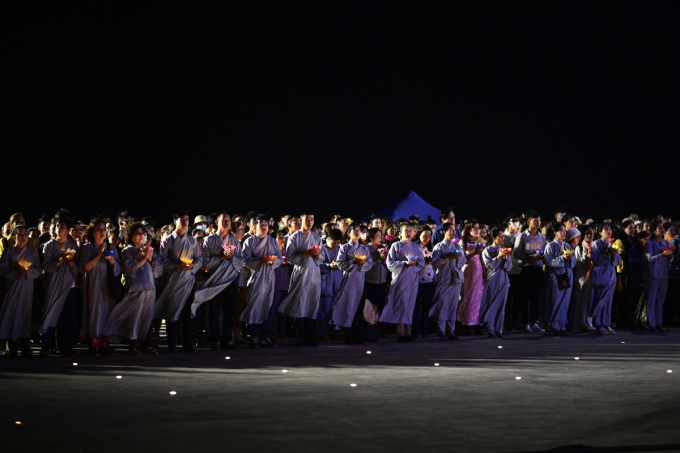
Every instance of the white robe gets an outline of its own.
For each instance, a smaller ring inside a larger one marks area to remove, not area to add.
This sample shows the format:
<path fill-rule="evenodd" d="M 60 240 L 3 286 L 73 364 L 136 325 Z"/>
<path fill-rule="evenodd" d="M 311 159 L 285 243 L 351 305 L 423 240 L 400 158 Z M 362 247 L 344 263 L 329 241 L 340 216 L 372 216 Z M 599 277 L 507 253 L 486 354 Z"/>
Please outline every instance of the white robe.
<path fill-rule="evenodd" d="M 337 262 L 339 269 L 343 271 L 343 277 L 340 289 L 333 304 L 333 309 L 332 318 L 333 324 L 343 327 L 351 327 L 354 318 L 364 292 L 365 273 L 373 266 L 371 251 L 368 246 L 357 243 L 350 242 L 341 246 L 338 255 Z M 354 256 L 361 255 L 368 257 L 366 263 L 358 266 L 354 261 Z"/>
<path fill-rule="evenodd" d="M 405 243 L 401 241 L 392 244 L 387 259 L 387 266 L 392 274 L 392 282 L 389 290 L 387 303 L 378 321 L 399 324 L 411 324 L 417 295 L 419 279 L 419 271 L 425 267 L 424 256 L 420 245 L 414 242 Z M 407 256 L 416 258 L 418 264 L 414 266 L 406 266 Z"/>
<path fill-rule="evenodd" d="M 288 296 L 280 303 L 279 312 L 297 318 L 310 318 L 315 319 L 319 305 L 321 290 L 321 276 L 319 266 L 323 259 L 322 253 L 315 259 L 310 256 L 303 259 L 302 255 L 313 246 L 322 247 L 320 236 L 310 230 L 306 235 L 301 229 L 289 237 L 286 252 L 288 262 L 294 264 Z"/>
<path fill-rule="evenodd" d="M 273 301 L 275 286 L 275 271 L 283 262 L 279 247 L 275 239 L 267 235 L 265 237 L 251 236 L 244 242 L 243 257 L 246 266 L 252 271 L 247 285 L 246 306 L 241 316 L 240 320 L 249 324 L 262 324 L 265 320 Z M 264 255 L 277 257 L 273 264 L 260 264 L 260 260 Z"/>
<path fill-rule="evenodd" d="M 31 336 L 31 322 L 33 298 L 34 280 L 41 275 L 40 259 L 36 250 L 27 246 L 20 248 L 14 245 L 4 250 L 0 259 L 0 275 L 5 279 L 6 293 L 0 311 L 0 339 L 4 340 L 15 341 L 19 338 L 27 338 Z M 32 263 L 27 274 L 19 274 L 19 261 L 27 261 Z"/>

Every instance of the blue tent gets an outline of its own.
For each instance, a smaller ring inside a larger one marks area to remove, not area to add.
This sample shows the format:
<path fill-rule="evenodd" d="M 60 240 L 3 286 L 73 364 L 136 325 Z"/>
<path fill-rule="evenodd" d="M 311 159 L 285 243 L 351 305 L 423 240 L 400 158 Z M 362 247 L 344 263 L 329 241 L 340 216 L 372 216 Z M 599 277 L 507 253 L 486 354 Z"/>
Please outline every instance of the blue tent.
<path fill-rule="evenodd" d="M 441 211 L 421 198 L 415 191 L 411 190 L 404 198 L 382 209 L 378 210 L 375 214 L 381 217 L 385 217 L 393 221 L 395 221 L 402 217 L 408 219 L 409 216 L 417 214 L 421 220 L 426 220 L 429 214 L 433 220 L 437 220 Z"/>

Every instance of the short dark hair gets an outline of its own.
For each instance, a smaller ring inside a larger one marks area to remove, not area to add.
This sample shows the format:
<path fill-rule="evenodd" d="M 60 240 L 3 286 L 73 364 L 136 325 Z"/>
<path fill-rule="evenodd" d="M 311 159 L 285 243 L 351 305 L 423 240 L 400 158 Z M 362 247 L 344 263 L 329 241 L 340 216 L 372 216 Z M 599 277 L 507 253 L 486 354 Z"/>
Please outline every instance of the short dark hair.
<path fill-rule="evenodd" d="M 534 210 L 528 210 L 525 215 L 527 219 L 536 218 L 542 217 L 538 211 Z"/>
<path fill-rule="evenodd" d="M 19 229 L 26 229 L 26 230 L 28 234 L 28 227 L 27 227 L 24 225 L 19 225 L 13 228 L 12 235 L 17 235 Z"/>
<path fill-rule="evenodd" d="M 306 209 L 301 211 L 300 217 L 305 216 L 314 215 L 314 211 L 310 209 Z"/>
<path fill-rule="evenodd" d="M 264 214 L 259 214 L 255 216 L 256 223 L 259 223 L 264 220 L 265 221 L 269 222 L 269 216 L 268 216 Z"/>
<path fill-rule="evenodd" d="M 213 214 L 214 217 L 213 220 L 216 221 L 222 216 L 227 215 L 231 215 L 226 211 L 221 211 L 218 213 Z"/>
<path fill-rule="evenodd" d="M 382 233 L 380 229 L 378 228 L 369 228 L 367 232 L 367 238 L 370 240 L 374 238 L 377 233 Z"/>
<path fill-rule="evenodd" d="M 258 214 L 254 211 L 249 211 L 246 216 L 246 219 L 249 221 L 258 217 Z"/>
<path fill-rule="evenodd" d="M 126 225 L 124 232 L 125 242 L 128 246 L 132 244 L 132 238 L 133 234 L 137 229 L 141 229 L 142 231 L 146 233 L 146 230 L 141 222 L 134 222 Z M 145 241 L 146 243 L 146 238 Z"/>
<path fill-rule="evenodd" d="M 442 220 L 448 218 L 449 213 L 454 212 L 454 216 L 455 214 L 453 208 L 449 207 L 444 209 L 440 212 L 439 219 Z"/>
<path fill-rule="evenodd" d="M 189 212 L 186 210 L 178 210 L 173 213 L 173 221 L 177 221 L 176 220 L 181 218 L 184 216 L 189 216 Z"/>
<path fill-rule="evenodd" d="M 120 211 L 117 216 L 117 219 L 126 218 L 130 217 L 130 215 L 128 211 L 124 210 L 122 211 Z"/>
<path fill-rule="evenodd" d="M 327 238 L 332 240 L 334 241 L 338 241 L 342 240 L 343 236 L 341 230 L 337 229 L 333 229 L 331 230 L 330 230 L 327 236 Z"/>

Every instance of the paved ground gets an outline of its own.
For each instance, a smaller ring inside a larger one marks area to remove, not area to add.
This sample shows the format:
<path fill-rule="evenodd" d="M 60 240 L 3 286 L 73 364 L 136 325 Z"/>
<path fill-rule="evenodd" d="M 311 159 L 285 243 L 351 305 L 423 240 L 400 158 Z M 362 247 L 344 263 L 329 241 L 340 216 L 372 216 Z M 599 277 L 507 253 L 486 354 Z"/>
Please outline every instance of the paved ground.
<path fill-rule="evenodd" d="M 425 339 L 413 344 L 396 343 L 393 338 L 359 347 L 328 343 L 316 348 L 296 348 L 289 343 L 272 350 L 249 350 L 135 357 L 127 356 L 0 360 L 0 445 L 3 452 L 193 452 L 232 451 L 245 452 L 412 452 L 416 451 L 493 452 L 542 451 L 576 444 L 608 448 L 595 451 L 680 451 L 680 330 L 661 336 L 628 331 L 605 337 L 582 334 L 567 339 L 535 334 L 512 334 L 505 341 L 469 336 L 456 343 Z"/>

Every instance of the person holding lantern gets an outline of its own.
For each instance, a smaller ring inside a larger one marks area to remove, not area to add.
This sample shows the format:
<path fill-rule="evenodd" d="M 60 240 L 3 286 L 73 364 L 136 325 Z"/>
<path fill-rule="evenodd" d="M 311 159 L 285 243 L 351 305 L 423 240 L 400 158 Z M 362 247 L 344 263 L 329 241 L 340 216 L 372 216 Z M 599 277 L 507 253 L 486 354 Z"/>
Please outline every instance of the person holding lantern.
<path fill-rule="evenodd" d="M 207 280 L 199 290 L 195 291 L 192 307 L 192 312 L 194 316 L 199 305 L 208 301 L 209 315 L 209 328 L 213 341 L 212 350 L 227 349 L 235 349 L 232 332 L 238 297 L 238 279 L 245 262 L 242 252 L 241 241 L 229 232 L 232 224 L 230 215 L 226 212 L 220 212 L 216 221 L 218 231 L 204 239 L 203 250 L 203 272 L 207 271 L 209 276 Z"/>
<path fill-rule="evenodd" d="M 673 259 L 673 250 L 668 241 L 664 239 L 665 229 L 661 220 L 656 219 L 651 221 L 652 238 L 646 243 L 644 251 L 647 264 L 646 280 L 647 294 L 647 313 L 649 329 L 650 333 L 665 332 L 669 331 L 662 326 L 663 316 L 663 305 L 665 300 L 668 287 L 669 271 L 669 264 Z"/>
<path fill-rule="evenodd" d="M 560 336 L 567 336 L 571 335 L 565 330 L 568 322 L 568 312 L 572 289 L 574 282 L 572 270 L 575 266 L 574 251 L 570 244 L 566 242 L 567 232 L 563 224 L 557 223 L 552 225 L 556 237 L 545 249 L 546 264 L 549 274 L 546 290 L 546 296 L 547 308 L 545 316 L 546 322 L 552 325 L 554 334 Z"/>
<path fill-rule="evenodd" d="M 34 280 L 41 275 L 42 271 L 38 254 L 35 249 L 27 246 L 28 240 L 28 229 L 23 225 L 14 227 L 12 234 L 13 244 L 4 250 L 0 259 L 0 276 L 5 279 L 5 290 L 4 301 L 0 309 L 0 339 L 9 341 L 10 358 L 18 357 L 18 341 L 21 341 L 22 357 L 29 357 L 31 353 L 30 343 L 34 284 Z"/>
<path fill-rule="evenodd" d="M 269 336 L 269 320 L 267 316 L 273 301 L 275 289 L 275 271 L 283 262 L 280 250 L 275 239 L 268 235 L 269 229 L 269 220 L 264 214 L 260 214 L 255 217 L 256 232 L 245 240 L 243 250 L 243 260 L 246 266 L 252 271 L 248 283 L 246 297 L 246 306 L 240 318 L 241 321 L 246 323 L 250 336 L 251 348 L 268 347 L 276 346 Z"/>
<path fill-rule="evenodd" d="M 323 260 L 319 267 L 321 274 L 321 294 L 318 313 L 317 314 L 317 334 L 321 340 L 330 337 L 329 329 L 333 311 L 333 303 L 341 287 L 343 276 L 343 272 L 338 266 L 338 256 L 343 236 L 339 228 L 329 229 L 322 251 L 322 256 Z"/>
<path fill-rule="evenodd" d="M 342 283 L 334 301 L 332 318 L 333 324 L 340 326 L 343 330 L 345 344 L 365 344 L 364 323 L 364 310 L 365 302 L 364 289 L 366 272 L 370 270 L 373 265 L 371 251 L 367 245 L 361 244 L 361 229 L 359 224 L 353 222 L 348 227 L 349 241 L 340 247 L 337 260 L 337 266 L 343 273 Z"/>
<path fill-rule="evenodd" d="M 491 236 L 494 242 L 483 250 L 482 257 L 486 270 L 486 281 L 479 314 L 479 322 L 486 327 L 489 337 L 494 339 L 507 337 L 502 333 L 505 316 L 505 306 L 510 282 L 507 274 L 512 268 L 511 249 L 503 247 L 505 238 L 503 228 L 497 227 L 491 230 Z"/>
<path fill-rule="evenodd" d="M 315 338 L 316 334 L 316 320 L 321 293 L 321 275 L 319 267 L 323 260 L 321 252 L 322 243 L 320 236 L 312 231 L 314 224 L 314 215 L 312 210 L 306 210 L 301 213 L 301 229 L 290 235 L 286 249 L 286 254 L 288 261 L 295 265 L 291 277 L 289 293 L 281 303 L 278 311 L 296 319 L 296 327 L 298 338 L 297 346 L 319 346 Z"/>
<path fill-rule="evenodd" d="M 187 231 L 189 224 L 189 211 L 181 210 L 173 214 L 175 230 L 161 242 L 160 253 L 164 261 L 164 270 L 167 276 L 166 283 L 162 293 L 156 302 L 154 318 L 166 319 L 168 346 L 167 352 L 176 353 L 177 331 L 177 322 L 181 314 L 183 320 L 183 352 L 194 352 L 193 337 L 193 325 L 191 317 L 191 308 L 187 303 L 194 289 L 195 275 L 202 267 L 202 255 L 198 243 Z"/>
<path fill-rule="evenodd" d="M 590 309 L 590 316 L 597 334 L 602 335 L 617 333 L 611 327 L 611 313 L 613 296 L 617 281 L 615 269 L 621 263 L 621 257 L 616 248 L 611 246 L 614 241 L 610 241 L 612 232 L 611 227 L 608 223 L 603 223 L 597 226 L 597 232 L 601 237 L 592 244 L 591 256 L 594 266 L 591 273 L 591 283 L 592 287 Z"/>

